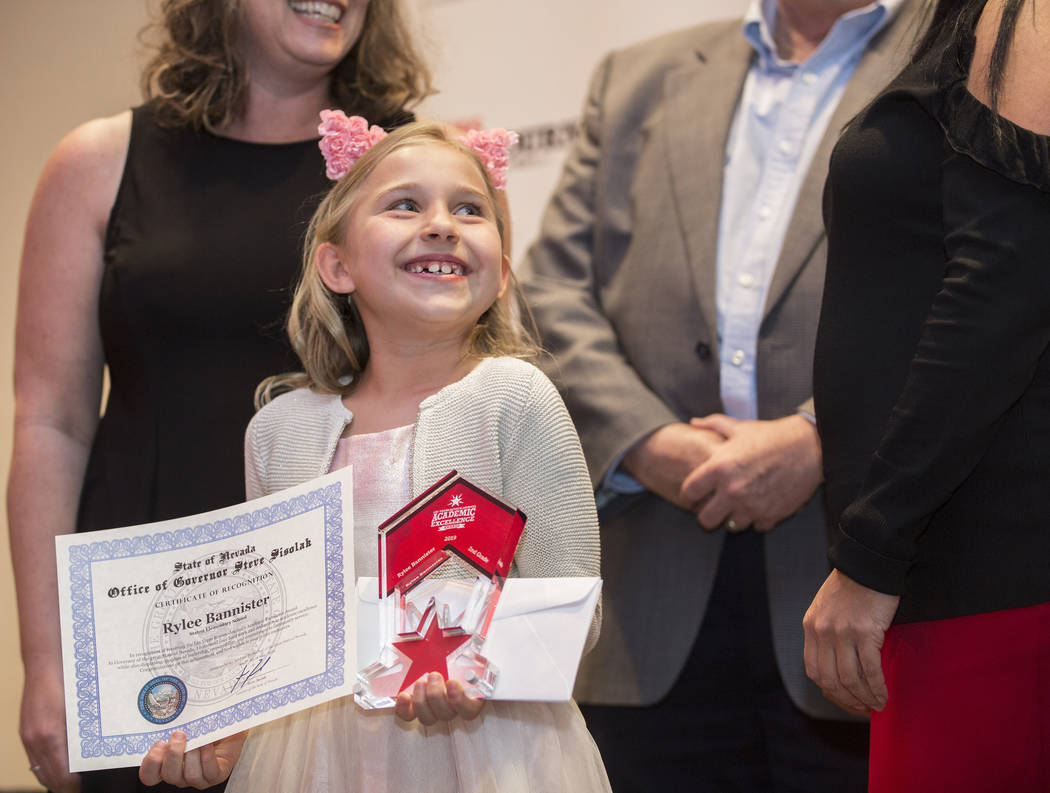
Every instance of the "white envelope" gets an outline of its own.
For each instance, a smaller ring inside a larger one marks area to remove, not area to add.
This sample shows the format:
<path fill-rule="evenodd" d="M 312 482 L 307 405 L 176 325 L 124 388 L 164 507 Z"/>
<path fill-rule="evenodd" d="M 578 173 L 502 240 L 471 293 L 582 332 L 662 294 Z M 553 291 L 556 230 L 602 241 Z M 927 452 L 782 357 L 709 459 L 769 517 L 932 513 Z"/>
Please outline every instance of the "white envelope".
<path fill-rule="evenodd" d="M 500 671 L 493 699 L 524 701 L 566 701 L 570 699 L 581 655 L 601 589 L 601 578 L 570 577 L 566 578 L 511 578 L 506 581 L 482 652 Z M 378 586 L 376 578 L 358 579 L 357 587 L 358 605 L 357 659 L 362 666 L 372 663 L 379 655 L 378 610 Z"/>

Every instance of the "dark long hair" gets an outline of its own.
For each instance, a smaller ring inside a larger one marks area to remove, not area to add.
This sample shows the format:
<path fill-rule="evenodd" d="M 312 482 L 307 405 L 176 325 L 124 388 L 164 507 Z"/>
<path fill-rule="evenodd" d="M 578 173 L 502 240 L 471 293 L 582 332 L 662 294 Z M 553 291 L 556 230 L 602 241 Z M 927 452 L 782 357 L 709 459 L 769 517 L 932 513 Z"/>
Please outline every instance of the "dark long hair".
<path fill-rule="evenodd" d="M 928 25 L 913 54 L 912 63 L 918 62 L 929 56 L 942 55 L 958 37 L 966 34 L 968 28 L 975 24 L 987 0 L 938 0 L 934 8 Z M 1010 48 L 1020 12 L 1026 0 L 1005 0 L 999 27 L 990 60 L 987 86 L 992 110 L 997 111 Z M 941 57 L 932 57 L 930 62 L 940 62 Z"/>

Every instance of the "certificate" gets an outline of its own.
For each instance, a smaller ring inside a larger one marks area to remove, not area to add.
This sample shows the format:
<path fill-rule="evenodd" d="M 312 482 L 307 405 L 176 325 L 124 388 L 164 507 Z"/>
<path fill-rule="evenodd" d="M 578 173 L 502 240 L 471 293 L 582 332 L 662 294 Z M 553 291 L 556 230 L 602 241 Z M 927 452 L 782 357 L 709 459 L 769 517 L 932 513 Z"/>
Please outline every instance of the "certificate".
<path fill-rule="evenodd" d="M 56 538 L 69 760 L 73 771 L 138 765 L 152 744 L 178 729 L 187 733 L 189 749 L 352 692 L 357 664 L 350 620 L 354 619 L 353 541 L 345 539 L 344 526 L 352 527 L 352 473 L 346 469 L 245 504 L 186 518 Z"/>

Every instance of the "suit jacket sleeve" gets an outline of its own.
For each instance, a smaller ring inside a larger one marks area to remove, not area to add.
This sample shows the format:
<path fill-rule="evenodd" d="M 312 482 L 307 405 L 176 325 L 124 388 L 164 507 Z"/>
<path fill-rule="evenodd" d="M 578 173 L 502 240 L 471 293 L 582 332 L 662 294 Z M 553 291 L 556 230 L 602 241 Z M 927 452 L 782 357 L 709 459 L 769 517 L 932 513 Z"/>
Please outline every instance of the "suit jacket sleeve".
<path fill-rule="evenodd" d="M 529 251 L 521 269 L 524 290 L 541 331 L 543 346 L 552 353 L 557 365 L 547 369 L 560 388 L 578 430 L 594 487 L 599 485 L 610 466 L 633 444 L 663 425 L 680 419 L 645 383 L 624 355 L 615 326 L 603 311 L 600 301 L 595 264 L 604 256 L 617 256 L 622 246 L 607 243 L 603 175 L 609 168 L 623 168 L 626 164 L 618 151 L 603 151 L 604 139 L 609 136 L 608 97 L 616 64 L 616 54 L 608 56 L 595 72 L 583 112 L 581 129 L 569 153 L 560 181 L 544 215 L 540 235 Z M 621 237 L 629 220 L 619 211 L 615 220 Z"/>

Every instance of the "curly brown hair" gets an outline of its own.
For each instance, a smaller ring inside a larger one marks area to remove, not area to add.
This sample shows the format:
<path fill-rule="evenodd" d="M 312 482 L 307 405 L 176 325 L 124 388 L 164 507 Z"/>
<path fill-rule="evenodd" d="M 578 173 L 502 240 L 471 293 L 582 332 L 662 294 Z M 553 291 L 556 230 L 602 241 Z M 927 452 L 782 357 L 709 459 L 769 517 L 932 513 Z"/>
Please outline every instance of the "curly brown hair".
<path fill-rule="evenodd" d="M 171 125 L 189 125 L 215 132 L 241 117 L 247 101 L 247 73 L 236 46 L 242 4 L 240 0 L 162 0 L 158 18 L 142 31 L 143 39 L 154 39 L 155 53 L 142 72 L 141 85 L 145 98 L 157 102 L 159 121 Z M 369 0 L 361 34 L 347 55 L 332 71 L 330 93 L 337 106 L 386 126 L 405 122 L 408 109 L 433 92 L 430 74 L 401 11 L 400 0 Z"/>

